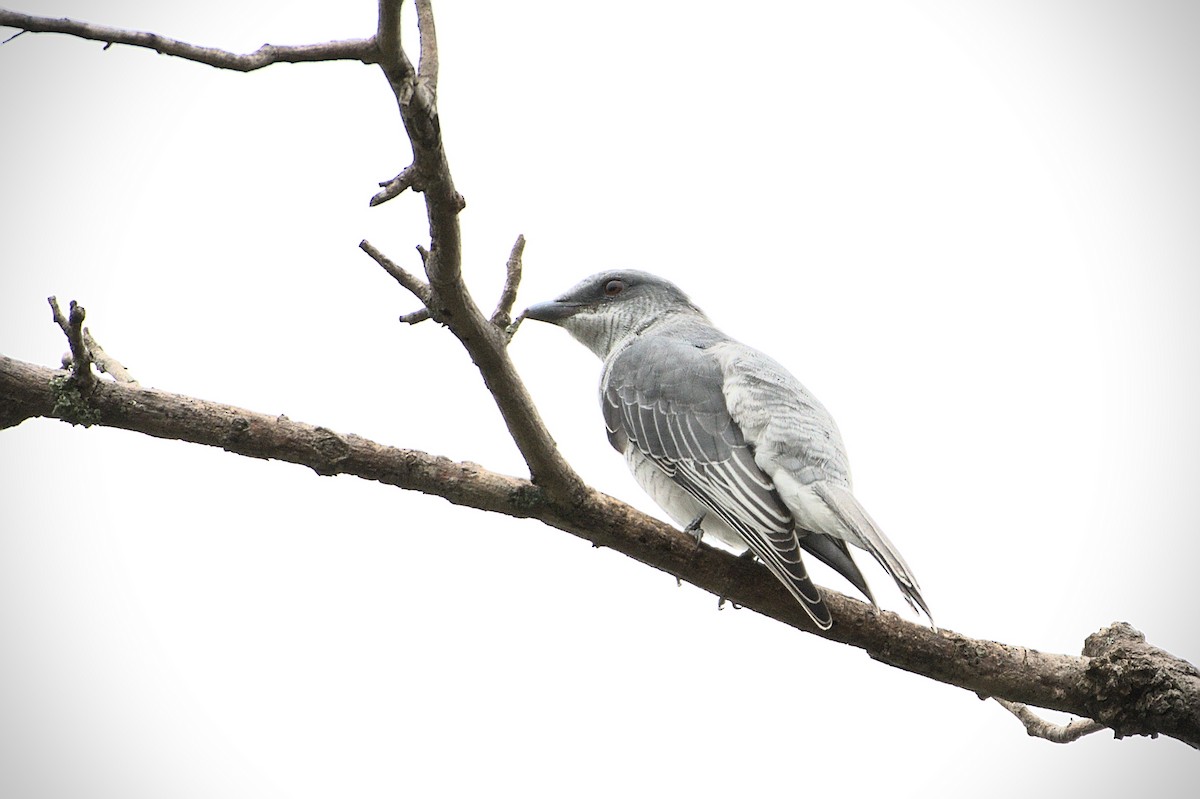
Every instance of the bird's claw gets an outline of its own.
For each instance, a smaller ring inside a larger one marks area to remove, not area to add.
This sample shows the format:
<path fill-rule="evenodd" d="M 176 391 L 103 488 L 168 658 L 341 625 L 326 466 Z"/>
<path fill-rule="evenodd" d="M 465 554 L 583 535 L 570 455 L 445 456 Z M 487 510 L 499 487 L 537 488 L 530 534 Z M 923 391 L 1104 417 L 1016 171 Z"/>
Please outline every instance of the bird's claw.
<path fill-rule="evenodd" d="M 688 523 L 683 529 L 683 531 L 693 536 L 697 544 L 701 543 L 703 535 L 702 523 L 707 514 L 702 512 Z"/>

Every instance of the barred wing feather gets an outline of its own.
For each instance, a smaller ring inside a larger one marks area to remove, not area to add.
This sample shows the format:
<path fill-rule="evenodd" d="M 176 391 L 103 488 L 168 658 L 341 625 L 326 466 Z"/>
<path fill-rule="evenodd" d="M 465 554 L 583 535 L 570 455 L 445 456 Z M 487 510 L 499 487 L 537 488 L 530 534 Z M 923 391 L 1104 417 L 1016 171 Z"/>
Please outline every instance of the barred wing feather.
<path fill-rule="evenodd" d="M 769 477 L 755 464 L 753 453 L 725 406 L 719 365 L 700 348 L 676 340 L 648 337 L 631 344 L 608 363 L 602 383 L 602 405 L 610 439 L 618 449 L 633 445 L 702 505 L 740 534 L 751 550 L 800 603 L 819 628 L 828 629 L 833 621 L 801 558 L 801 544 L 791 515 L 777 494 Z"/>

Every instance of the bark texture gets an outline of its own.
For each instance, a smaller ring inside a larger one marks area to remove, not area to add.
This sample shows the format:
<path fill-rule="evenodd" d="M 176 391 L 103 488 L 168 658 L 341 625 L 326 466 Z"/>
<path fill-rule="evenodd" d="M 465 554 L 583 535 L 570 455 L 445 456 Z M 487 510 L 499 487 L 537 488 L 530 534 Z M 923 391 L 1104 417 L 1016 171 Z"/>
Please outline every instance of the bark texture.
<path fill-rule="evenodd" d="M 1191 664 L 1146 643 L 1142 634 L 1119 622 L 1088 637 L 1081 656 L 1049 654 L 918 625 L 828 589 L 821 589 L 836 622 L 830 631 L 820 632 L 762 565 L 695 542 L 693 537 L 588 487 L 561 500 L 533 482 L 415 450 L 397 448 L 298 421 L 125 383 L 97 381 L 86 396 L 73 386 L 70 373 L 0 356 L 0 425 L 10 426 L 30 417 L 51 417 L 86 425 L 95 424 L 221 448 L 245 456 L 302 464 L 322 475 L 347 474 L 437 496 L 456 504 L 540 521 L 653 566 L 726 599 L 804 631 L 859 648 L 881 662 L 989 697 L 1062 711 L 1097 720 L 1118 735 L 1168 735 L 1200 749 L 1200 672 Z"/>

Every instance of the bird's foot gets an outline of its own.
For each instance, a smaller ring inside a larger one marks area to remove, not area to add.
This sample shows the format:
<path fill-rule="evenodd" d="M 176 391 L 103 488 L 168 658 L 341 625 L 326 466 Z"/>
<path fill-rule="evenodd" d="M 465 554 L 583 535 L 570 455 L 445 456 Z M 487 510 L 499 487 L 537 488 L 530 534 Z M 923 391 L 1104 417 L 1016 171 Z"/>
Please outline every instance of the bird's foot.
<path fill-rule="evenodd" d="M 694 537 L 697 544 L 701 543 L 703 535 L 703 531 L 701 526 L 706 514 L 702 512 L 688 523 L 683 529 L 683 531 L 690 534 Z"/>

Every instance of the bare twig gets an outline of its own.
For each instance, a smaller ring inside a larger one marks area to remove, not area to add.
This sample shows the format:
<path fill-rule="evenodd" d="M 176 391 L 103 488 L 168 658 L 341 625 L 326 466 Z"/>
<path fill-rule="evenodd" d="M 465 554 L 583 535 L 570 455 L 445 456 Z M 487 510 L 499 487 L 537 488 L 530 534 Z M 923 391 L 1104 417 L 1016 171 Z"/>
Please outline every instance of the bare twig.
<path fill-rule="evenodd" d="M 1029 736 L 1041 738 L 1054 743 L 1071 743 L 1087 735 L 1106 729 L 1104 725 L 1090 719 L 1077 719 L 1065 724 L 1055 724 L 1043 719 L 1034 713 L 1024 704 L 993 697 L 995 701 L 1015 716 L 1024 725 Z"/>
<path fill-rule="evenodd" d="M 506 327 L 504 331 L 506 343 L 511 343 L 512 338 L 513 338 L 526 317 L 524 312 L 522 312 Z"/>
<path fill-rule="evenodd" d="M 416 175 L 415 165 L 410 165 L 389 181 L 383 181 L 378 184 L 383 189 L 371 198 L 369 205 L 373 207 L 394 198 L 413 186 Z"/>
<path fill-rule="evenodd" d="M 429 285 L 394 262 L 365 239 L 359 243 L 360 248 L 376 261 L 380 266 L 400 284 L 414 295 L 428 308 L 431 301 L 431 291 Z"/>
<path fill-rule="evenodd" d="M 524 235 L 518 235 L 506 264 L 506 279 L 497 306 L 490 320 L 493 325 L 506 330 L 512 323 L 511 312 L 516 299 L 522 271 L 522 256 L 525 243 Z"/>
<path fill-rule="evenodd" d="M 70 350 L 70 357 L 64 356 L 63 365 L 70 368 L 80 390 L 86 394 L 94 384 L 96 379 L 91 370 L 92 359 L 84 339 L 82 324 L 86 317 L 86 309 L 72 300 L 69 305 L 69 316 L 64 316 L 58 304 L 55 296 L 49 296 L 48 302 L 52 309 L 54 320 L 68 339 Z"/>
<path fill-rule="evenodd" d="M 202 47 L 149 32 L 134 31 L 93 24 L 70 19 L 41 17 L 0 9 L 0 26 L 19 28 L 25 32 L 66 34 L 85 39 L 140 47 L 218 68 L 246 72 L 258 69 L 274 63 L 290 63 L 353 60 L 368 64 L 377 63 L 377 58 L 374 38 L 352 39 L 305 45 L 285 46 L 265 44 L 252 53 L 239 54 L 215 48 Z"/>
<path fill-rule="evenodd" d="M 106 352 L 91 334 L 89 329 L 85 327 L 82 331 L 84 344 L 87 348 L 96 367 L 102 372 L 108 374 L 116 381 L 126 383 L 137 384 L 138 382 L 126 367 Z"/>
<path fill-rule="evenodd" d="M 414 325 L 430 319 L 432 314 L 428 308 L 423 308 L 407 314 L 400 314 L 399 321 L 407 324 Z"/>

